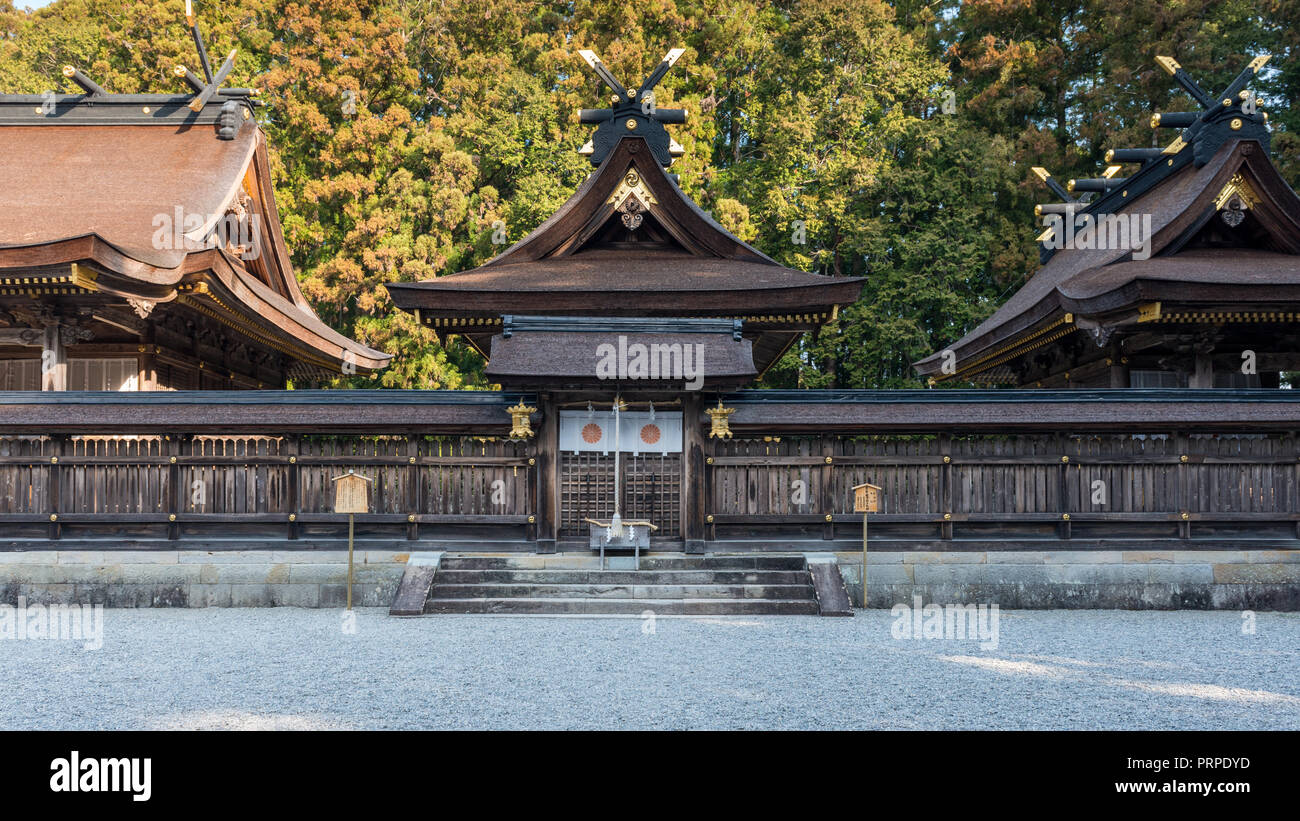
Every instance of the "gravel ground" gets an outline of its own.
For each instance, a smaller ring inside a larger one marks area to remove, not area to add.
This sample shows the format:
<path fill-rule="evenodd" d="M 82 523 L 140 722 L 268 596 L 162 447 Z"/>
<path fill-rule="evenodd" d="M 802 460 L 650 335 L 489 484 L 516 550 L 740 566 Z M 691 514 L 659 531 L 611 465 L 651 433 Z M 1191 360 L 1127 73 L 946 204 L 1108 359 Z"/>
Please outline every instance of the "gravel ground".
<path fill-rule="evenodd" d="M 1300 729 L 1300 614 L 1258 614 L 1255 635 L 1242 635 L 1242 615 L 1232 612 L 1003 611 L 997 649 L 982 650 L 977 640 L 894 640 L 889 611 L 872 611 L 850 619 L 722 617 L 656 620 L 651 631 L 641 619 L 574 619 L 462 616 L 391 619 L 380 608 L 357 611 L 356 633 L 344 633 L 339 611 L 282 609 L 105 610 L 104 646 L 94 651 L 72 641 L 0 640 L 1 729 L 786 728 L 993 729 Z"/>

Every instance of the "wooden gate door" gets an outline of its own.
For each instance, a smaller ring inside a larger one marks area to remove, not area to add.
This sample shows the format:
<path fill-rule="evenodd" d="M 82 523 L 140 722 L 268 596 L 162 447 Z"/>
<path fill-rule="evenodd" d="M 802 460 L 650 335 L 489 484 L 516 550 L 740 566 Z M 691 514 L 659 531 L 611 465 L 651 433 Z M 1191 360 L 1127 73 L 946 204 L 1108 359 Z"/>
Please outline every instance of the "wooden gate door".
<path fill-rule="evenodd" d="M 621 509 L 624 520 L 648 520 L 659 528 L 654 538 L 680 539 L 681 454 L 625 454 L 621 456 Z M 614 455 L 593 452 L 563 453 L 560 466 L 560 538 L 585 540 L 589 531 L 584 518 L 607 520 L 614 514 Z"/>

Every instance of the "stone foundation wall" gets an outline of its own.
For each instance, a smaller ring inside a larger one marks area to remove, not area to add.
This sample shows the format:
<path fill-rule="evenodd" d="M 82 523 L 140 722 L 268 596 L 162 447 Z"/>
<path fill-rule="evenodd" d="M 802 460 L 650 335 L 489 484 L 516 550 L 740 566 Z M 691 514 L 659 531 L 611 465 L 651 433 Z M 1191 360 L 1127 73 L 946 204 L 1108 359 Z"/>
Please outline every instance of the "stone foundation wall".
<path fill-rule="evenodd" d="M 16 605 L 20 595 L 29 604 L 102 604 L 108 607 L 257 607 L 292 606 L 314 608 L 340 608 L 346 605 L 347 551 L 30 551 L 26 552 L 0 552 L 0 604 Z M 404 571 L 407 554 L 384 551 L 358 551 L 354 552 L 353 606 L 389 607 Z"/>
<path fill-rule="evenodd" d="M 927 603 L 997 604 L 1007 609 L 1247 609 L 1265 611 L 1300 611 L 1300 550 L 1100 551 L 1077 550 L 960 552 L 886 551 L 868 553 L 868 606 L 886 608 L 921 597 Z M 343 607 L 346 599 L 347 551 L 148 551 L 46 551 L 0 552 L 0 604 L 16 604 L 20 596 L 32 604 L 76 603 L 123 607 Z M 355 552 L 354 605 L 390 607 L 401 580 L 409 554 L 389 551 L 359 550 Z M 860 551 L 834 553 L 854 605 L 861 606 Z M 535 557 L 538 566 L 572 566 L 574 556 Z"/>
<path fill-rule="evenodd" d="M 962 552 L 868 552 L 868 606 L 888 609 L 899 602 L 911 605 L 916 594 L 927 603 L 994 604 L 1010 609 L 1243 609 L 1274 611 L 1300 611 L 1300 550 L 1201 550 L 1193 551 L 1010 551 Z M 836 553 L 839 568 L 856 606 L 862 604 L 861 552 Z"/>

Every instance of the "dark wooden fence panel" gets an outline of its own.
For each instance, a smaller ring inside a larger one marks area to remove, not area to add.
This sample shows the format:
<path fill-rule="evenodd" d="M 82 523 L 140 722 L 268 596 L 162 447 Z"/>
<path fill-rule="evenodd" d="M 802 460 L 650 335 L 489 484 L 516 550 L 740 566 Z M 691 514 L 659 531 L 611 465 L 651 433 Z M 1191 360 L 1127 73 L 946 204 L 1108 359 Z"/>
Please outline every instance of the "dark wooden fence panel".
<path fill-rule="evenodd" d="M 421 525 L 470 527 L 459 534 L 469 539 L 485 528 L 497 538 L 522 538 L 535 509 L 530 474 L 534 467 L 533 443 L 487 436 L 396 434 L 261 435 L 167 434 L 111 436 L 79 435 L 49 436 L 23 435 L 0 436 L 0 521 L 12 523 L 9 539 L 196 540 L 293 540 L 302 535 L 333 539 L 345 533 L 347 515 L 334 513 L 334 478 L 351 470 L 371 480 L 370 513 L 358 515 L 360 531 L 376 537 L 419 539 Z"/>
<path fill-rule="evenodd" d="M 289 495 L 286 441 L 283 437 L 253 436 L 205 436 L 191 437 L 182 444 L 182 453 L 185 461 L 180 470 L 181 511 L 196 514 L 287 514 L 296 510 Z"/>
<path fill-rule="evenodd" d="M 1016 433 L 853 436 L 837 434 L 791 434 L 774 433 L 710 442 L 708 464 L 710 538 L 750 539 L 764 530 L 804 523 L 803 536 L 813 538 L 819 521 L 822 539 L 851 538 L 845 523 L 859 520 L 853 509 L 853 486 L 866 481 L 881 487 L 880 512 L 873 515 L 884 538 L 944 541 L 1014 539 L 1193 539 L 1199 534 L 1220 539 L 1293 540 L 1300 513 L 1297 491 L 1300 458 L 1293 433 L 1100 433 L 1094 434 Z"/>
<path fill-rule="evenodd" d="M 37 514 L 50 509 L 49 486 L 50 459 L 54 456 L 53 441 L 47 436 L 1 436 L 0 439 L 0 499 L 0 512 L 8 514 Z"/>
<path fill-rule="evenodd" d="M 624 515 L 656 521 L 663 537 L 680 538 L 683 511 L 704 520 L 704 539 L 769 545 L 852 540 L 860 536 L 861 516 L 853 512 L 853 486 L 865 481 L 883 488 L 873 531 L 882 540 L 926 545 L 1001 544 L 1037 541 L 1097 545 L 1135 541 L 1296 546 L 1300 515 L 1300 394 L 1289 391 L 963 392 L 749 392 L 722 399 L 735 406 L 734 439 L 704 439 L 703 485 L 697 495 L 682 487 L 682 457 L 628 457 L 624 477 Z M 145 541 L 227 540 L 266 543 L 335 543 L 346 534 L 347 517 L 333 512 L 333 478 L 350 469 L 371 480 L 371 513 L 357 515 L 358 538 L 525 544 L 556 525 L 562 539 L 582 540 L 581 516 L 612 513 L 612 459 L 558 454 L 558 522 L 539 515 L 538 439 L 509 440 L 509 405 L 534 398 L 483 392 L 290 392 L 165 395 L 0 394 L 0 544 L 19 549 L 41 541 L 97 539 L 107 548 Z"/>
<path fill-rule="evenodd" d="M 164 509 L 166 501 L 166 469 L 163 464 L 161 438 L 144 436 L 110 437 L 72 436 L 65 441 L 58 471 L 62 512 L 75 513 L 134 514 L 157 513 Z"/>

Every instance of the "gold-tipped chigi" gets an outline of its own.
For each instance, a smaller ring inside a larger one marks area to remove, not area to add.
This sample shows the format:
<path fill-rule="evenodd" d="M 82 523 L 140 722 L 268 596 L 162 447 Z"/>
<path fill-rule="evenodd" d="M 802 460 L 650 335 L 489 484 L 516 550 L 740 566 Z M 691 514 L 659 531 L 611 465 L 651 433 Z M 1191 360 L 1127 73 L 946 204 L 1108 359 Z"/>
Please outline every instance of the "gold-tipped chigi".
<path fill-rule="evenodd" d="M 1165 56 L 1157 56 L 1155 59 L 1158 65 L 1170 75 L 1174 75 L 1181 67 L 1179 63 L 1171 57 Z"/>

